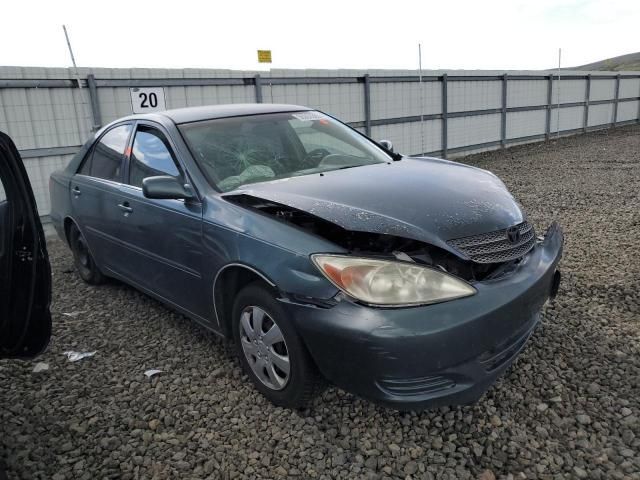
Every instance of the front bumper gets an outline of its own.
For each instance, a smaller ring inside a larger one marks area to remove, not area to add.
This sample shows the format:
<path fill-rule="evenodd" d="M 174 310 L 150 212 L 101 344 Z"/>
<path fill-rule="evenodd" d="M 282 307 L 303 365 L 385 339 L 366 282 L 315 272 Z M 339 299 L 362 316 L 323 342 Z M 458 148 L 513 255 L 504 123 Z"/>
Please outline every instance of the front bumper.
<path fill-rule="evenodd" d="M 474 296 L 429 306 L 393 309 L 372 308 L 343 300 L 330 309 L 284 302 L 319 369 L 328 380 L 350 392 L 398 409 L 419 409 L 443 405 L 466 404 L 477 400 L 512 362 L 522 349 L 539 321 L 541 307 L 557 288 L 557 265 L 561 257 L 564 238 L 561 229 L 554 223 L 548 230 L 544 240 L 533 249 L 514 270 L 504 277 L 474 284 L 478 291 Z"/>

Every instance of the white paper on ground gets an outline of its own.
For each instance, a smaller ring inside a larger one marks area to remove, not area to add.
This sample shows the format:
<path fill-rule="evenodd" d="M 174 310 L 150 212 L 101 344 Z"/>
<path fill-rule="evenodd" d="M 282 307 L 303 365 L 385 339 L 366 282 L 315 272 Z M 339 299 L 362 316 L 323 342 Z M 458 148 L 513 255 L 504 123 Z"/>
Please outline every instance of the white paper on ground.
<path fill-rule="evenodd" d="M 36 363 L 33 369 L 33 372 L 36 373 L 48 370 L 49 368 L 49 364 L 45 362 L 39 362 L 37 363 Z"/>
<path fill-rule="evenodd" d="M 69 361 L 74 362 L 81 360 L 84 358 L 94 356 L 97 352 L 98 351 L 87 352 L 83 352 L 67 351 L 62 354 L 66 355 Z"/>

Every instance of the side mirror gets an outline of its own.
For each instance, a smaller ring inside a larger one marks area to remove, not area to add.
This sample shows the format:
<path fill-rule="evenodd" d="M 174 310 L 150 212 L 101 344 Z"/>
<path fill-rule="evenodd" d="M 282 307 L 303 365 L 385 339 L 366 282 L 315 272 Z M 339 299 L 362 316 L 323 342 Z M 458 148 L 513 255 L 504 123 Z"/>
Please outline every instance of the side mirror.
<path fill-rule="evenodd" d="M 142 189 L 144 197 L 155 199 L 187 199 L 194 198 L 194 195 L 188 185 L 183 185 L 177 178 L 170 176 L 155 176 L 143 179 Z"/>
<path fill-rule="evenodd" d="M 394 153 L 392 141 L 387 140 L 380 140 L 378 143 L 383 147 L 390 152 Z"/>

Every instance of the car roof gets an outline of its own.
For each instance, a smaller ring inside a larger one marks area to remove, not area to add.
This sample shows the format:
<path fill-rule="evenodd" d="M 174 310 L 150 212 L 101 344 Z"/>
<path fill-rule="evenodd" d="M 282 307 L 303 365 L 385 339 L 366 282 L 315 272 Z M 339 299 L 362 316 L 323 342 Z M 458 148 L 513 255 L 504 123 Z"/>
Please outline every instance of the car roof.
<path fill-rule="evenodd" d="M 169 118 L 176 124 L 186 123 L 219 118 L 284 112 L 312 110 L 308 107 L 283 104 L 255 104 L 241 104 L 213 105 L 182 108 L 163 111 L 157 113 Z"/>

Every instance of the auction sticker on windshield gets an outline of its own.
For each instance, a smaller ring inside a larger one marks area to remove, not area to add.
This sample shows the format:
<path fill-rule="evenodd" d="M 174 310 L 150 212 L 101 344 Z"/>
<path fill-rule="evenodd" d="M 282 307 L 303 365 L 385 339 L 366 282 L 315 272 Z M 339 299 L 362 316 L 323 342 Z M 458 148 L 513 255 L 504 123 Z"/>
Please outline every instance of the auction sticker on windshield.
<path fill-rule="evenodd" d="M 320 112 L 314 111 L 302 111 L 304 112 L 295 113 L 291 115 L 294 118 L 301 121 L 314 121 L 324 119 L 327 117 Z"/>

